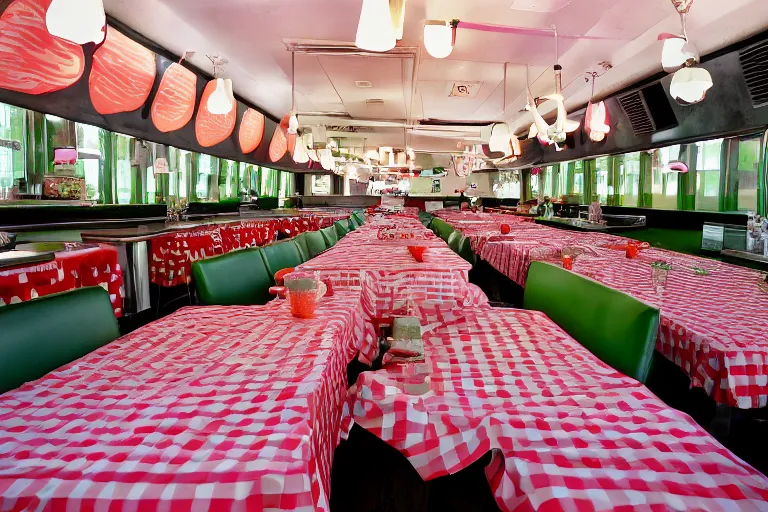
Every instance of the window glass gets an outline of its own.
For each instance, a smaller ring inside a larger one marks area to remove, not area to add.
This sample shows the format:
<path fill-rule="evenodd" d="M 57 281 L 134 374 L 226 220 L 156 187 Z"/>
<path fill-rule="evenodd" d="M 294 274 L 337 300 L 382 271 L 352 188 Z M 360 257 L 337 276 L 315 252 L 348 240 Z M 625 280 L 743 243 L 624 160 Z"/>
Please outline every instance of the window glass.
<path fill-rule="evenodd" d="M 498 182 L 493 185 L 494 193 L 497 198 L 521 198 L 520 179 L 519 171 L 500 171 L 498 174 Z"/>
<path fill-rule="evenodd" d="M 311 189 L 312 195 L 329 195 L 331 191 L 331 175 L 321 175 L 313 174 L 312 177 Z"/>
<path fill-rule="evenodd" d="M 622 178 L 621 193 L 623 197 L 623 206 L 634 207 L 638 206 L 639 196 L 640 168 L 640 153 L 632 153 L 624 155 L 620 169 Z"/>
<path fill-rule="evenodd" d="M 131 155 L 131 146 L 134 140 L 133 137 L 117 134 L 114 136 L 114 153 L 115 159 L 117 204 L 130 204 L 132 195 L 132 178 Z"/>
<path fill-rule="evenodd" d="M 542 179 L 541 174 L 544 171 L 540 167 L 539 170 L 536 174 L 533 174 L 534 171 L 531 172 L 530 179 L 530 184 L 531 198 L 539 198 L 541 190 L 541 183 Z"/>
<path fill-rule="evenodd" d="M 680 145 L 662 148 L 653 152 L 652 181 L 652 202 L 653 208 L 664 209 L 677 209 L 678 201 L 677 202 L 678 172 L 667 170 L 666 167 L 672 161 L 676 161 L 679 157 Z"/>
<path fill-rule="evenodd" d="M 78 160 L 76 168 L 77 175 L 85 178 L 86 188 L 86 199 L 100 201 L 101 195 L 100 170 L 103 165 L 100 140 L 101 134 L 104 130 L 94 126 L 84 124 L 76 123 L 77 137 Z"/>
<path fill-rule="evenodd" d="M 762 140 L 758 137 L 740 139 L 738 146 L 738 209 L 744 211 L 757 211 L 758 203 L 759 170 L 762 157 Z"/>
<path fill-rule="evenodd" d="M 15 180 L 25 179 L 25 120 L 26 112 L 22 109 L 0 103 L 0 199 L 10 198 L 10 192 L 14 185 Z"/>
<path fill-rule="evenodd" d="M 219 158 L 204 154 L 197 154 L 197 165 L 196 182 L 194 183 L 196 200 L 205 202 L 218 200 L 218 186 Z"/>
<path fill-rule="evenodd" d="M 696 210 L 718 211 L 719 205 L 720 183 L 723 143 L 722 139 L 698 142 L 696 144 L 698 150 L 696 185 Z"/>
<path fill-rule="evenodd" d="M 609 195 L 613 194 L 613 186 L 608 186 L 608 179 L 610 168 L 610 159 L 607 157 L 601 157 L 596 159 L 595 166 L 596 187 L 595 192 L 598 196 L 599 200 L 601 204 L 607 204 Z"/>

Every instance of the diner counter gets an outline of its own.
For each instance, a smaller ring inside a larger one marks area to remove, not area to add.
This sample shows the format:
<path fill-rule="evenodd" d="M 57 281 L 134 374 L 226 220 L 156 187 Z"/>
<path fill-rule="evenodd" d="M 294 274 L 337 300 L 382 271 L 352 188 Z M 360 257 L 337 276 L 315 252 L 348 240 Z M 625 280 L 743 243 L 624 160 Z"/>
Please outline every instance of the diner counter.
<path fill-rule="evenodd" d="M 542 225 L 564 229 L 587 232 L 598 232 L 607 233 L 633 231 L 647 229 L 646 225 L 615 225 L 599 224 L 577 219 L 555 218 L 548 219 L 544 217 L 536 217 L 535 222 Z"/>

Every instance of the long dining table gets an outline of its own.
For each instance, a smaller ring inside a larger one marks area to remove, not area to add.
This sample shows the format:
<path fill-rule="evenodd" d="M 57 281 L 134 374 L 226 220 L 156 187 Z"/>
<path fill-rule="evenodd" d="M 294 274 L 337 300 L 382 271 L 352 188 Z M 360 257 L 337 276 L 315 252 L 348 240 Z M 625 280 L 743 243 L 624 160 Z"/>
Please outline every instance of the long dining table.
<path fill-rule="evenodd" d="M 656 248 L 643 249 L 636 259 L 628 259 L 623 248 L 630 240 L 620 236 L 598 233 L 582 233 L 522 222 L 511 222 L 509 235 L 500 234 L 498 215 L 488 215 L 484 223 L 482 214 L 472 214 L 470 226 L 461 212 L 445 210 L 436 214 L 467 234 L 474 249 L 481 258 L 523 287 L 530 262 L 538 259 L 559 265 L 563 249 L 575 254 L 573 271 L 658 307 L 661 313 L 661 322 L 656 349 L 687 373 L 693 386 L 701 387 L 718 403 L 745 409 L 768 406 L 768 326 L 760 320 L 768 309 L 768 295 L 759 284 L 766 278 L 765 273 L 713 260 Z"/>

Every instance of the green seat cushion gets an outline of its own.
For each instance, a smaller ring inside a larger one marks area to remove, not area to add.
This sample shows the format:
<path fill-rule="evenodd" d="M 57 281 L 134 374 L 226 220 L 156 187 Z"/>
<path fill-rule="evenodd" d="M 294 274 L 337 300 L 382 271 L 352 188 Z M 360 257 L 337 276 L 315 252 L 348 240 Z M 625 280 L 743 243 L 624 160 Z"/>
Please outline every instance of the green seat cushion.
<path fill-rule="evenodd" d="M 468 262 L 473 265 L 476 263 L 476 256 L 471 246 L 470 241 L 467 237 L 462 237 L 460 241 L 458 250 L 456 252 L 464 259 Z"/>
<path fill-rule="evenodd" d="M 349 232 L 356 230 L 358 226 L 354 220 L 353 221 L 353 217 L 350 217 L 344 221 L 347 223 L 348 229 Z"/>
<path fill-rule="evenodd" d="M 328 248 L 333 247 L 338 241 L 338 236 L 336 231 L 335 226 L 330 226 L 320 230 L 324 237 L 326 241 Z"/>
<path fill-rule="evenodd" d="M 307 233 L 301 233 L 293 239 L 297 245 L 301 254 L 302 262 L 306 262 L 311 257 L 310 254 L 307 238 Z"/>
<path fill-rule="evenodd" d="M 343 238 L 349 232 L 348 221 L 346 219 L 335 222 L 334 225 L 338 239 Z"/>
<path fill-rule="evenodd" d="M 459 252 L 460 244 L 463 237 L 462 232 L 455 230 L 448 236 L 447 243 L 450 249 L 457 253 Z"/>
<path fill-rule="evenodd" d="M 448 223 L 439 218 L 433 218 L 431 228 L 435 233 L 435 234 L 447 242 L 448 238 L 454 230 Z"/>
<path fill-rule="evenodd" d="M 194 262 L 192 266 L 194 283 L 200 303 L 207 305 L 260 305 L 269 302 L 272 298 L 268 290 L 272 285 L 272 276 L 268 270 L 260 249 L 246 249 Z"/>
<path fill-rule="evenodd" d="M 540 262 L 533 262 L 530 266 L 524 292 L 524 308 L 544 312 L 570 335 L 608 365 L 641 382 L 645 382 L 649 371 L 659 327 L 659 310 L 624 294 L 556 266 Z"/>
<path fill-rule="evenodd" d="M 306 233 L 306 238 L 307 244 L 309 251 L 309 257 L 313 258 L 325 251 L 328 247 L 326 240 L 322 233 L 319 231 L 312 231 Z"/>
<path fill-rule="evenodd" d="M 355 229 L 361 226 L 363 224 L 362 223 L 355 214 L 354 214 L 350 216 L 349 221 L 350 219 L 350 224 L 354 226 L 356 228 Z"/>
<path fill-rule="evenodd" d="M 261 248 L 261 253 L 270 276 L 273 277 L 279 271 L 286 268 L 294 268 L 303 263 L 300 250 L 298 244 L 292 240 L 287 240 L 282 242 L 270 244 Z"/>
<path fill-rule="evenodd" d="M 358 211 L 353 214 L 353 215 L 357 220 L 359 224 L 359 225 L 363 225 L 365 222 L 365 217 L 363 212 L 362 211 Z"/>
<path fill-rule="evenodd" d="M 102 287 L 88 287 L 16 304 L 0 307 L 0 394 L 16 388 L 27 382 L 35 380 L 58 368 L 78 359 L 118 338 L 120 333 L 108 293 Z"/>

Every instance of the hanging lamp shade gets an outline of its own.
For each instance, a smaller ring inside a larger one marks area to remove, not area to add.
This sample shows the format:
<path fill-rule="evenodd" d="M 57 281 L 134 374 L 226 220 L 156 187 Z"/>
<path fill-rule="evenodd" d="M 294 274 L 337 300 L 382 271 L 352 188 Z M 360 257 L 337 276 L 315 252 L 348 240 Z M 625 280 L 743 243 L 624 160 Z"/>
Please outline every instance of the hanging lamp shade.
<path fill-rule="evenodd" d="M 489 141 L 489 148 L 491 152 L 502 152 L 505 156 L 512 154 L 511 141 L 511 132 L 508 123 L 497 123 L 492 126 Z"/>
<path fill-rule="evenodd" d="M 684 67 L 674 74 L 670 87 L 670 94 L 680 105 L 690 105 L 698 103 L 705 99 L 707 91 L 714 85 L 710 73 L 705 69 L 697 67 Z"/>
<path fill-rule="evenodd" d="M 212 93 L 208 99 L 206 107 L 211 114 L 218 115 L 225 115 L 230 113 L 234 105 L 234 98 L 232 81 L 229 79 L 216 78 L 216 90 Z"/>
<path fill-rule="evenodd" d="M 608 111 L 605 102 L 601 102 L 597 103 L 590 103 L 587 108 L 585 119 L 585 129 L 590 139 L 594 142 L 600 142 L 604 140 L 606 136 L 610 131 Z"/>
<path fill-rule="evenodd" d="M 310 158 L 307 151 L 303 138 L 299 137 L 301 138 L 297 138 L 292 156 L 295 163 L 303 164 L 309 162 Z"/>
<path fill-rule="evenodd" d="M 428 20 L 424 26 L 424 44 L 427 51 L 433 58 L 445 58 L 449 56 L 453 49 L 453 29 L 448 21 L 440 20 Z"/>
<path fill-rule="evenodd" d="M 389 2 L 389 0 L 363 0 L 362 8 L 358 24 L 355 43 L 357 47 L 365 50 L 379 52 L 385 52 L 390 50 L 396 46 L 396 34 L 393 25 Z"/>
<path fill-rule="evenodd" d="M 333 170 L 335 166 L 335 162 L 333 158 L 332 151 L 329 149 L 323 149 L 318 151 L 318 155 L 320 159 L 320 163 L 324 170 Z"/>
<path fill-rule="evenodd" d="M 46 13 L 46 25 L 48 32 L 52 35 L 80 45 L 92 42 L 98 44 L 104 42 L 106 35 L 106 19 L 103 0 L 53 0 L 50 4 Z"/>
<path fill-rule="evenodd" d="M 692 66 L 699 63 L 700 58 L 698 52 L 695 46 L 683 37 L 667 34 L 663 34 L 660 38 L 664 39 L 662 54 L 662 66 L 665 72 L 672 73 L 685 66 Z"/>
<path fill-rule="evenodd" d="M 289 124 L 287 129 L 287 133 L 291 135 L 293 135 L 297 134 L 299 127 L 299 123 L 297 117 L 295 113 L 292 113 L 289 119 Z"/>

